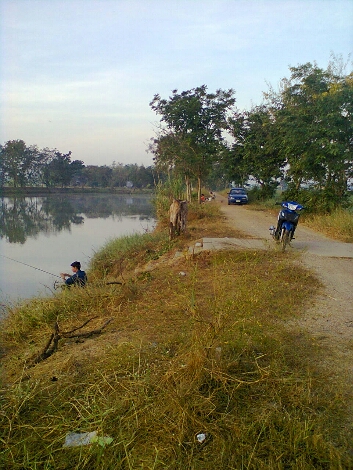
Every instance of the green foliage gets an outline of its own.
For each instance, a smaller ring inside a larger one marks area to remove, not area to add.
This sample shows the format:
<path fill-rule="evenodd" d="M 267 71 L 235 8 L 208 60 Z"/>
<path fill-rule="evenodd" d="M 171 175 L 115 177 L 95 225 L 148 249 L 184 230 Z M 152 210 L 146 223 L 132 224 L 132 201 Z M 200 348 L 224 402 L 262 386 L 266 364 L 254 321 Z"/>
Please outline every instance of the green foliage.
<path fill-rule="evenodd" d="M 76 185 L 96 187 L 121 187 L 131 180 L 135 188 L 150 187 L 173 176 L 183 178 L 186 186 L 186 200 L 191 201 L 191 183 L 196 181 L 199 198 L 202 185 L 206 183 L 214 188 L 225 187 L 231 180 L 242 186 L 251 175 L 263 187 L 253 195 L 256 200 L 271 196 L 275 182 L 284 178 L 296 189 L 291 188 L 289 193 L 298 198 L 303 183 L 312 182 L 321 192 L 312 194 L 310 198 L 319 210 L 328 211 L 345 203 L 347 182 L 353 175 L 353 71 L 347 73 L 341 57 L 333 57 L 326 70 L 310 63 L 290 67 L 290 77 L 282 79 L 278 93 L 271 89 L 265 94 L 266 103 L 243 112 L 234 109 L 234 90 L 219 90 L 209 94 L 205 85 L 181 92 L 175 89 L 167 100 L 156 94 L 149 106 L 160 116 L 161 120 L 156 137 L 150 140 L 149 151 L 154 154 L 155 167 L 139 167 L 134 164 L 124 165 L 115 163 L 110 167 L 89 166 L 85 168 L 81 161 L 71 161 L 71 152 L 62 154 L 56 150 L 45 149 L 40 150 L 35 146 L 27 147 L 23 140 L 9 141 L 0 147 L 0 185 L 9 184 L 20 187 L 30 184 L 44 184 L 49 187 L 58 185 L 66 186 L 74 180 Z M 232 143 L 224 137 L 227 132 L 233 139 Z M 161 203 L 161 211 L 165 210 L 165 204 Z"/>
<path fill-rule="evenodd" d="M 230 153 L 230 157 L 234 156 L 236 165 L 229 165 L 229 176 L 231 180 L 242 177 L 242 182 L 247 180 L 249 175 L 253 176 L 257 182 L 261 184 L 264 193 L 272 191 L 271 187 L 283 174 L 284 158 L 279 153 L 280 143 L 277 135 L 278 131 L 274 123 L 273 117 L 269 109 L 264 106 L 258 106 L 249 111 L 236 116 L 231 120 L 232 132 L 235 142 Z"/>
<path fill-rule="evenodd" d="M 338 206 L 343 207 L 348 204 L 348 199 L 346 194 L 340 196 L 331 189 L 325 189 L 321 190 L 317 189 L 296 189 L 294 185 L 289 185 L 288 189 L 282 193 L 283 200 L 293 200 L 305 206 L 306 212 L 323 213 L 321 214 L 330 213 L 335 210 Z"/>
<path fill-rule="evenodd" d="M 185 191 L 185 184 L 179 176 L 168 178 L 164 183 L 158 183 L 155 188 L 155 197 L 153 201 L 158 219 L 161 220 L 169 215 L 169 208 L 173 198 L 178 199 L 184 200 L 186 198 Z"/>
<path fill-rule="evenodd" d="M 309 63 L 290 68 L 291 76 L 283 79 L 278 93 L 271 89 L 265 96 L 267 100 L 265 104 L 255 107 L 249 111 L 237 112 L 229 118 L 229 124 L 234 141 L 229 148 L 220 154 L 219 163 L 227 181 L 234 181 L 242 185 L 251 175 L 265 190 L 253 195 L 256 200 L 272 195 L 272 188 L 267 188 L 283 177 L 298 191 L 303 183 L 312 182 L 323 191 L 319 195 L 311 195 L 318 203 L 319 210 L 327 211 L 345 203 L 345 192 L 348 179 L 353 177 L 353 143 L 351 137 L 353 133 L 353 73 L 346 74 L 341 58 L 334 57 L 326 70 Z"/>
<path fill-rule="evenodd" d="M 157 166 L 172 168 L 187 178 L 193 177 L 197 180 L 199 197 L 202 183 L 209 173 L 223 143 L 223 131 L 227 126 L 227 115 L 235 102 L 233 90 L 218 90 L 214 93 L 207 93 L 207 87 L 205 85 L 179 93 L 174 89 L 169 99 L 162 99 L 159 94 L 155 95 L 150 105 L 152 109 L 161 116 L 162 125 L 150 148 L 155 155 L 155 159 Z"/>
<path fill-rule="evenodd" d="M 74 186 L 88 186 L 96 188 L 119 187 L 125 187 L 127 181 L 131 181 L 134 188 L 152 188 L 154 184 L 154 177 L 153 168 L 129 164 L 125 165 L 113 163 L 112 167 L 91 165 L 86 167 L 81 160 L 71 161 L 71 152 L 64 154 L 55 149 L 44 148 L 40 150 L 35 146 L 27 146 L 23 140 L 7 141 L 4 145 L 0 145 L 0 186 L 11 185 L 15 188 L 21 188 L 31 186 L 44 186 L 48 188 Z"/>
<path fill-rule="evenodd" d="M 71 151 L 67 154 L 63 154 L 57 151 L 53 151 L 50 160 L 43 169 L 43 181 L 47 187 L 55 186 L 59 186 L 64 187 L 68 186 L 75 172 L 77 172 L 79 167 L 81 169 L 83 166 L 82 162 L 77 162 L 75 163 L 71 162 Z"/>
<path fill-rule="evenodd" d="M 314 181 L 325 191 L 323 199 L 328 202 L 322 205 L 328 209 L 340 203 L 345 191 L 347 180 L 352 174 L 353 149 L 351 136 L 353 131 L 353 84 L 352 75 L 337 74 L 333 72 L 332 66 L 325 70 L 319 68 L 315 65 L 309 63 L 296 67 L 291 67 L 291 78 L 282 80 L 282 88 L 279 94 L 268 95 L 275 126 L 281 136 L 280 153 L 288 165 L 287 176 L 298 190 L 302 182 L 309 181 Z"/>
<path fill-rule="evenodd" d="M 1 184 L 7 182 L 15 187 L 23 187 L 34 182 L 38 182 L 38 169 L 43 160 L 43 156 L 39 151 L 36 146 L 27 147 L 23 140 L 13 140 L 5 143 L 4 146 L 0 146 L 0 164 Z"/>
<path fill-rule="evenodd" d="M 260 201 L 265 201 L 273 197 L 276 191 L 277 183 L 273 183 L 265 185 L 257 187 L 259 186 L 254 187 L 247 191 L 248 192 L 249 202 Z"/>

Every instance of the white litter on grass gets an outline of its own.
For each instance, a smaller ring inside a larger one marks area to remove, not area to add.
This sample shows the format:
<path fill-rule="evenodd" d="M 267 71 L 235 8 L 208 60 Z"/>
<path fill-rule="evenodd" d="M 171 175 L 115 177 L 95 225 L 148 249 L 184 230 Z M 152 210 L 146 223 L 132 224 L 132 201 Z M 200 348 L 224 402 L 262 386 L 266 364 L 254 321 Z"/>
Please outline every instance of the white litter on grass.
<path fill-rule="evenodd" d="M 206 434 L 202 433 L 198 433 L 196 437 L 199 443 L 200 443 L 204 442 L 206 438 Z"/>
<path fill-rule="evenodd" d="M 71 447 L 82 446 L 91 444 L 93 440 L 97 435 L 97 431 L 92 431 L 94 432 L 82 433 L 74 433 L 72 432 L 66 435 L 65 440 L 63 447 Z"/>
<path fill-rule="evenodd" d="M 112 438 L 107 436 L 103 437 L 97 437 L 97 431 L 92 432 L 84 433 L 74 433 L 72 432 L 66 435 L 65 440 L 63 447 L 75 447 L 88 445 L 93 443 L 97 443 L 103 447 L 109 444 L 114 440 Z"/>
<path fill-rule="evenodd" d="M 186 273 L 182 271 L 178 273 L 180 274 L 178 275 L 182 276 L 186 276 Z"/>

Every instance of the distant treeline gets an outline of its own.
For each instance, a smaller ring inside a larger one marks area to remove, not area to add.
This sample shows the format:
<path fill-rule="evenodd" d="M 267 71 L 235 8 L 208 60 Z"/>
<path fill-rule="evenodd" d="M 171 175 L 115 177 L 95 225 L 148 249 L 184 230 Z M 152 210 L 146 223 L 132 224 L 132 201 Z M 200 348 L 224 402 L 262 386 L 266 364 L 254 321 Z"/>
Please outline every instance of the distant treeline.
<path fill-rule="evenodd" d="M 64 154 L 57 150 L 48 148 L 40 149 L 35 145 L 27 146 L 23 140 L 11 140 L 0 146 L 0 187 L 9 186 L 14 188 L 39 187 L 54 188 L 58 187 L 63 188 L 70 186 L 94 188 L 113 188 L 117 187 L 140 188 L 150 188 L 154 186 L 156 174 L 153 166 L 146 167 L 142 165 L 114 163 L 110 166 L 85 165 L 81 160 L 72 160 L 70 152 Z"/>

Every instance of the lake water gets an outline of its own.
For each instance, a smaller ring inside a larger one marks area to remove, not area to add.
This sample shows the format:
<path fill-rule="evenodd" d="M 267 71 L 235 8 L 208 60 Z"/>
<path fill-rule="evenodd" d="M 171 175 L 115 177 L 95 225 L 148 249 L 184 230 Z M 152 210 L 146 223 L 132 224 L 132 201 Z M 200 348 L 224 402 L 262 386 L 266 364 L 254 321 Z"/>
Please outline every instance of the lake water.
<path fill-rule="evenodd" d="M 13 198 L 0 198 L 0 303 L 2 307 L 18 300 L 40 295 L 42 296 L 51 294 L 55 280 L 59 280 L 59 272 L 71 272 L 70 264 L 77 260 L 81 262 L 82 269 L 87 270 L 91 257 L 110 239 L 131 234 L 154 230 L 155 222 L 151 198 L 142 195 L 77 194 L 73 195 L 53 195 L 41 197 Z"/>

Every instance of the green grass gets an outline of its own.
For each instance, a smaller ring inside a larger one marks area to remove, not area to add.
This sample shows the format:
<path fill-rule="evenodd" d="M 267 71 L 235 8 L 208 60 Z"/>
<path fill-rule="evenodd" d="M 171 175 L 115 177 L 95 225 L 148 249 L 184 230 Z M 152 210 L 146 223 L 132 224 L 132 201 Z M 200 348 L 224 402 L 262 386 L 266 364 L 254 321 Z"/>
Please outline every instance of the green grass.
<path fill-rule="evenodd" d="M 100 250 L 96 253 L 91 262 L 91 270 L 96 278 L 101 279 L 105 279 L 107 275 L 117 277 L 123 277 L 125 272 L 131 271 L 139 264 L 146 263 L 153 259 L 157 259 L 171 248 L 167 231 L 159 231 L 154 233 L 135 234 L 111 240 Z"/>
<path fill-rule="evenodd" d="M 132 270 L 124 269 L 125 281 L 123 286 L 98 284 L 59 293 L 54 298 L 37 300 L 15 308 L 3 326 L 0 336 L 6 355 L 3 359 L 3 384 L 1 392 L 0 437 L 1 441 L 0 468 L 13 469 L 213 469 L 349 469 L 353 464 L 348 452 L 351 437 L 346 426 L 348 418 L 343 397 L 344 386 L 317 367 L 323 351 L 305 333 L 290 331 L 286 325 L 288 320 L 301 315 L 320 285 L 313 275 L 294 264 L 291 256 L 282 253 L 222 251 L 172 259 L 174 249 L 190 238 L 181 238 L 167 250 L 168 243 L 162 233 L 108 243 L 92 262 L 92 276 L 104 269 L 107 277 L 117 273 L 116 263 L 109 263 L 122 252 L 132 266 L 145 262 L 152 250 L 161 263 L 156 269 L 132 277 Z M 94 316 L 98 316 L 91 325 L 98 325 L 108 318 L 114 319 L 103 333 L 81 341 L 61 340 L 58 351 L 49 358 L 33 367 L 29 367 L 31 358 L 45 345 L 56 319 L 66 331 Z M 79 448 L 66 449 L 62 447 L 66 433 L 97 431 L 99 435 L 113 437 L 112 443 L 104 447 L 97 444 Z M 209 225 L 206 214 L 190 216 L 190 231 L 199 235 L 202 229 L 212 231 L 217 210 L 213 208 Z M 207 439 L 201 444 L 197 439 L 198 433 L 205 433 Z"/>

